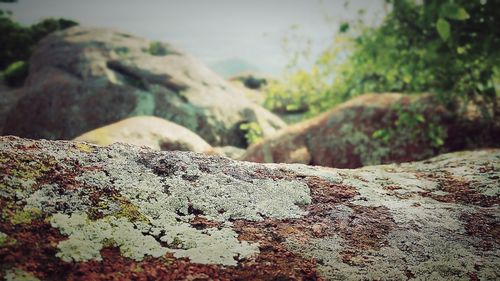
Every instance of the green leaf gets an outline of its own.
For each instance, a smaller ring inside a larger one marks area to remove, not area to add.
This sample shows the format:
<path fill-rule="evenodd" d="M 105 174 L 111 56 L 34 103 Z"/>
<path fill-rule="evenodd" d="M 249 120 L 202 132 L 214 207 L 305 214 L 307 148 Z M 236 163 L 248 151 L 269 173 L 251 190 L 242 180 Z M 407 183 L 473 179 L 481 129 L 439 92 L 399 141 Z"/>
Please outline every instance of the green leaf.
<path fill-rule="evenodd" d="M 441 6 L 441 16 L 451 19 L 456 20 L 465 20 L 469 19 L 469 15 L 465 9 L 453 3 L 448 3 Z"/>
<path fill-rule="evenodd" d="M 415 117 L 416 121 L 420 122 L 421 123 L 425 122 L 425 117 L 421 114 L 416 114 Z"/>
<path fill-rule="evenodd" d="M 343 24 L 342 22 L 339 28 L 339 32 L 342 33 L 346 33 L 349 29 L 350 25 L 349 27 L 349 23 L 344 22 Z"/>
<path fill-rule="evenodd" d="M 450 26 L 450 24 L 445 19 L 439 18 L 436 24 L 436 28 L 438 33 L 442 39 L 444 41 L 445 41 L 449 38 L 451 29 Z"/>

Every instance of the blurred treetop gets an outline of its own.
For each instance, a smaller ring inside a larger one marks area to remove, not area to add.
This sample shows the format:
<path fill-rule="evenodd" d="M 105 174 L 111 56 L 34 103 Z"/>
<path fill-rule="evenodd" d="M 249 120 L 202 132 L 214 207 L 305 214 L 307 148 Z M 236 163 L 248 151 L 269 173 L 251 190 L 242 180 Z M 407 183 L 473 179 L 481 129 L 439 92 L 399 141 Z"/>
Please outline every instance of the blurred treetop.
<path fill-rule="evenodd" d="M 55 31 L 65 29 L 79 24 L 74 21 L 66 19 L 59 19 L 49 18 L 27 27 L 23 26 L 11 19 L 11 15 L 10 11 L 0 10 L 0 37 L 2 44 L 0 44 L 0 77 L 4 80 L 11 86 L 22 86 L 24 80 L 28 73 L 28 61 L 35 45 L 38 41 L 47 35 Z M 0 3 L 14 3 L 18 0 L 0 0 Z"/>
<path fill-rule="evenodd" d="M 377 27 L 369 27 L 357 22 L 345 22 L 340 25 L 339 34 L 329 48 L 323 52 L 310 71 L 300 71 L 289 74 L 287 82 L 272 85 L 268 89 L 267 106 L 273 108 L 286 106 L 291 111 L 301 107 L 314 115 L 354 96 L 369 92 L 396 92 L 411 93 L 430 92 L 435 94 L 438 100 L 449 106 L 463 105 L 470 101 L 480 105 L 485 117 L 492 117 L 498 109 L 496 102 L 500 80 L 499 58 L 500 42 L 499 22 L 500 14 L 499 0 L 468 1 L 464 0 L 386 0 L 390 10 L 381 25 Z"/>

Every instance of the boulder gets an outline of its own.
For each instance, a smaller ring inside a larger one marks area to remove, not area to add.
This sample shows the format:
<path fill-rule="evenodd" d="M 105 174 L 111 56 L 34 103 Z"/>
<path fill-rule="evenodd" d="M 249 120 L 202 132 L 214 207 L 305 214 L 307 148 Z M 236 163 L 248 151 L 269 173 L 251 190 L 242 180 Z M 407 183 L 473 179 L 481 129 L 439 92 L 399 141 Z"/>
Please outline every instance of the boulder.
<path fill-rule="evenodd" d="M 265 98 L 264 88 L 272 81 L 275 79 L 270 76 L 263 74 L 251 72 L 244 72 L 233 76 L 228 79 L 232 84 L 243 90 L 247 98 L 255 103 L 260 105 L 264 104 Z"/>
<path fill-rule="evenodd" d="M 245 147 L 246 141 L 240 127 L 241 123 L 256 122 L 263 128 L 264 135 L 268 135 L 285 125 L 280 118 L 248 100 L 242 91 L 214 73 L 198 60 L 167 43 L 155 42 L 109 29 L 76 27 L 52 34 L 40 41 L 35 50 L 30 61 L 30 73 L 24 88 L 25 95 L 10 112 L 3 133 L 33 138 L 60 139 L 71 139 L 83 133 L 129 117 L 143 115 L 154 115 L 179 124 L 195 132 L 212 145 L 229 145 Z"/>
<path fill-rule="evenodd" d="M 224 146 L 222 147 L 215 147 L 214 149 L 217 154 L 228 157 L 234 159 L 239 159 L 245 152 L 245 150 L 244 149 L 232 146 Z"/>
<path fill-rule="evenodd" d="M 257 162 L 299 163 L 342 168 L 352 168 L 383 163 L 404 162 L 425 159 L 444 152 L 461 150 L 478 147 L 498 147 L 500 143 L 500 126 L 485 122 L 477 112 L 477 108 L 469 107 L 465 113 L 459 116 L 439 105 L 430 94 L 406 95 L 394 93 L 383 93 L 381 94 L 366 94 L 350 100 L 315 118 L 298 123 L 284 129 L 256 144 L 249 147 L 242 160 Z M 399 122 L 403 122 L 401 126 L 395 126 Z"/>
<path fill-rule="evenodd" d="M 213 149 L 210 145 L 197 135 L 191 131 L 181 126 L 169 121 L 153 116 L 139 116 L 130 118 L 90 131 L 74 139 L 78 141 L 83 141 L 100 145 L 105 146 L 118 142 L 126 143 L 141 146 L 145 146 L 157 150 L 169 150 L 190 151 L 202 153 L 214 153 Z"/>
<path fill-rule="evenodd" d="M 3 127 L 8 114 L 16 104 L 18 100 L 22 97 L 23 93 L 24 92 L 17 88 L 11 88 L 4 84 L 4 82 L 0 80 L 0 133 L 3 129 Z"/>
<path fill-rule="evenodd" d="M 354 170 L 343 170 L 292 164 L 259 164 L 188 152 L 164 152 L 123 144 L 101 147 L 79 142 L 19 139 L 15 137 L 0 137 L 0 277 L 13 280 L 97 280 L 404 280 L 498 280 L 500 276 L 500 149 L 445 154 L 425 161 L 395 165 L 372 166 Z"/>

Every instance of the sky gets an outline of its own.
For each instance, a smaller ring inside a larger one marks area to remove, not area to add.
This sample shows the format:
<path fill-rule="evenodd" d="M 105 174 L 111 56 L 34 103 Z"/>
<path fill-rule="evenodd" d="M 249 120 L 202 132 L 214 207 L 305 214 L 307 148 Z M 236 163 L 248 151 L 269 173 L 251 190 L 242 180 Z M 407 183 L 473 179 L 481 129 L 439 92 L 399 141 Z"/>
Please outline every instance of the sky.
<path fill-rule="evenodd" d="M 13 18 L 25 24 L 30 24 L 47 17 L 64 17 L 78 21 L 81 25 L 113 28 L 154 40 L 165 41 L 181 48 L 210 65 L 233 59 L 243 60 L 257 67 L 260 72 L 276 75 L 282 73 L 290 57 L 283 49 L 283 38 L 294 34 L 299 38 L 291 49 L 300 50 L 307 40 L 311 41 L 312 58 L 326 47 L 331 41 L 341 22 L 358 18 L 357 10 L 365 9 L 364 19 L 370 24 L 377 24 L 384 15 L 384 0 L 351 0 L 347 10 L 344 5 L 345 0 L 160 0 L 20 0 L 14 4 L 0 4 L 0 7 L 13 11 Z"/>

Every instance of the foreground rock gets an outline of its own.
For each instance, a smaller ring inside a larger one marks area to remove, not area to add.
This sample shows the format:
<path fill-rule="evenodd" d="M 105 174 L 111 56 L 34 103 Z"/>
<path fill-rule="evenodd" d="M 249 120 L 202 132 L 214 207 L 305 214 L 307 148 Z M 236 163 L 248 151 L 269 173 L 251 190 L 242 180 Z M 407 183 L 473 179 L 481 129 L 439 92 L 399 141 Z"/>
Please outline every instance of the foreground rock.
<path fill-rule="evenodd" d="M 368 94 L 352 99 L 317 117 L 291 126 L 255 145 L 249 147 L 242 160 L 257 162 L 300 163 L 342 168 L 352 168 L 383 163 L 415 161 L 425 159 L 446 151 L 454 151 L 480 147 L 498 147 L 500 143 L 500 126 L 484 122 L 474 108 L 470 108 L 464 115 L 456 116 L 446 110 L 428 95 L 406 95 L 389 93 L 387 94 Z M 375 131 L 389 129 L 389 133 L 380 137 L 374 137 Z M 443 146 L 438 146 L 439 135 L 443 135 Z M 403 120 L 398 121 L 398 116 L 403 116 Z M 395 126 L 399 122 L 403 124 L 399 127 Z M 422 111 L 422 116 L 417 115 Z"/>
<path fill-rule="evenodd" d="M 30 276 L 45 280 L 107 280 L 111 279 L 160 280 L 400 280 L 499 280 L 500 244 L 500 149 L 448 154 L 426 161 L 399 165 L 375 166 L 354 170 L 340 170 L 300 165 L 257 164 L 186 152 L 159 152 L 134 146 L 118 145 L 99 147 L 77 142 L 35 141 L 3 136 L 0 140 L 0 261 L 0 277 L 15 278 Z"/>
<path fill-rule="evenodd" d="M 34 138 L 61 139 L 72 139 L 81 134 L 128 117 L 143 115 L 154 115 L 174 122 L 195 132 L 212 145 L 229 145 L 245 147 L 246 141 L 240 127 L 241 123 L 258 122 L 266 136 L 285 125 L 278 117 L 247 99 L 243 92 L 215 74 L 204 65 L 189 55 L 165 43 L 153 42 L 127 34 L 105 29 L 77 27 L 50 35 L 38 44 L 30 61 L 30 73 L 24 88 L 25 95 L 10 113 L 3 133 Z"/>
<path fill-rule="evenodd" d="M 169 150 L 190 151 L 202 153 L 214 153 L 214 149 L 200 137 L 191 131 L 179 125 L 157 117 L 149 116 L 141 116 L 139 117 L 133 117 L 93 130 L 80 136 L 75 139 L 77 141 L 83 141 L 105 146 L 118 142 L 148 147 L 157 150 Z"/>

